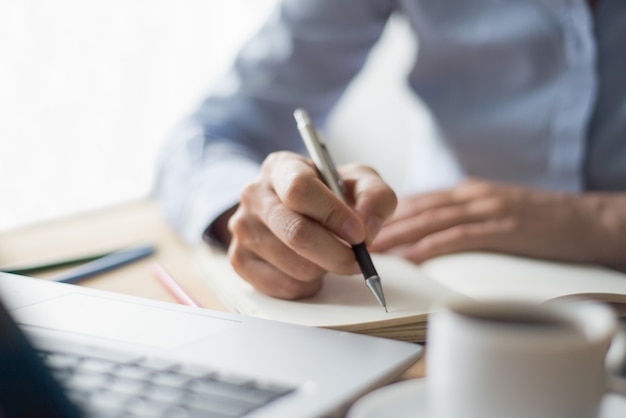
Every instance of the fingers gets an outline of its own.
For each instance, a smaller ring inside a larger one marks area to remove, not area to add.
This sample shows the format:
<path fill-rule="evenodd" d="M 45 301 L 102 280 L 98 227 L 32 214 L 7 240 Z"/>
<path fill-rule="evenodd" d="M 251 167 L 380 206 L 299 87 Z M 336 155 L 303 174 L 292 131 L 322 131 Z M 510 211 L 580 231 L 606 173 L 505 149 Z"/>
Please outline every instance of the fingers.
<path fill-rule="evenodd" d="M 288 299 L 295 299 L 304 297 L 314 294 L 321 285 L 321 278 L 325 271 L 319 266 L 294 252 L 274 236 L 262 222 L 255 217 L 238 210 L 231 218 L 229 222 L 229 228 L 232 232 L 233 238 L 229 247 L 229 260 L 236 272 L 257 289 L 271 296 Z"/>
<path fill-rule="evenodd" d="M 287 152 L 279 152 L 270 155 L 263 163 L 260 176 L 242 191 L 240 204 L 228 223 L 228 229 L 232 237 L 229 252 L 230 261 L 238 274 L 262 292 L 278 297 L 291 299 L 308 296 L 320 289 L 322 275 L 328 270 L 339 274 L 357 274 L 359 270 L 350 245 L 373 239 L 386 219 L 394 212 L 397 200 L 392 190 L 383 182 L 375 171 L 362 166 L 354 165 L 341 169 L 341 174 L 346 186 L 345 198 L 338 197 L 323 183 L 311 161 L 299 155 Z"/>
<path fill-rule="evenodd" d="M 287 153 L 277 153 L 268 158 L 263 165 L 260 177 L 243 190 L 237 212 L 229 219 L 228 228 L 233 238 L 229 250 L 230 261 L 237 272 L 257 289 L 273 296 L 292 299 L 310 295 L 318 290 L 321 285 L 321 278 L 327 270 L 342 274 L 358 274 L 358 267 L 348 242 L 363 242 L 365 235 L 363 223 L 355 211 L 331 192 L 317 176 L 317 172 L 309 161 L 295 154 Z"/>
<path fill-rule="evenodd" d="M 559 228 L 554 216 L 563 213 L 563 206 L 554 203 L 558 200 L 553 195 L 517 186 L 477 180 L 469 180 L 452 189 L 411 197 L 401 201 L 397 212 L 384 227 L 374 244 L 369 248 L 373 251 L 391 251 L 417 263 L 439 255 L 463 251 L 487 251 L 536 256 L 555 252 L 550 247 L 563 247 L 563 242 L 556 246 L 551 241 L 560 239 L 547 236 L 546 230 L 561 230 L 556 236 L 562 235 L 567 228 Z"/>
<path fill-rule="evenodd" d="M 321 275 L 311 280 L 306 281 L 298 280 L 285 273 L 266 260 L 251 252 L 244 249 L 239 249 L 236 245 L 229 248 L 229 259 L 235 270 L 240 276 L 248 281 L 256 289 L 268 295 L 283 299 L 298 299 L 314 295 L 322 287 L 322 282 Z"/>
<path fill-rule="evenodd" d="M 240 246 L 251 248 L 251 251 L 266 258 L 271 262 L 279 266 L 284 266 L 283 271 L 294 275 L 293 268 L 287 267 L 294 255 L 314 263 L 324 269 L 342 274 L 351 274 L 356 268 L 354 257 L 349 247 L 345 242 L 338 239 L 334 234 L 312 219 L 288 208 L 276 194 L 269 192 L 263 184 L 251 183 L 243 192 L 238 210 L 231 218 L 229 222 L 229 229 L 232 235 L 237 238 Z"/>
<path fill-rule="evenodd" d="M 448 206 L 463 202 L 449 190 L 445 191 L 437 191 L 414 196 L 404 197 L 399 202 L 396 210 L 392 217 L 387 222 L 388 225 L 396 222 L 400 222 L 405 219 L 415 216 L 424 211 L 431 209 Z"/>
<path fill-rule="evenodd" d="M 478 251 L 515 252 L 509 243 L 502 240 L 501 238 L 508 236 L 513 226 L 509 219 L 502 219 L 485 222 L 464 224 L 454 226 L 429 235 L 412 245 L 406 246 L 398 251 L 399 255 L 411 261 L 418 263 L 437 256 L 465 251 Z"/>
<path fill-rule="evenodd" d="M 264 170 L 269 179 L 276 194 L 281 203 L 295 213 L 306 216 L 338 237 L 352 244 L 363 242 L 366 238 L 363 223 L 356 212 L 336 196 L 322 181 L 310 161 L 291 153 L 275 153 L 269 157 L 264 165 Z M 307 233 L 314 233 L 303 220 L 282 219 L 291 221 L 286 225 L 276 224 L 274 231 L 287 240 L 295 239 L 295 245 L 301 245 L 300 237 L 309 238 Z M 317 238 L 322 238 L 318 230 Z M 312 241 L 311 245 L 321 244 Z"/>
<path fill-rule="evenodd" d="M 281 205 L 274 205 L 267 219 L 267 227 L 278 240 L 296 254 L 307 259 L 326 270 L 342 274 L 353 274 L 356 270 L 356 265 L 354 255 L 349 246 L 316 222 L 295 212 Z"/>
<path fill-rule="evenodd" d="M 361 165 L 353 164 L 339 168 L 346 190 L 346 196 L 361 220 L 365 223 L 365 243 L 370 244 L 378 234 L 384 223 L 393 213 L 396 208 L 398 201 L 396 195 L 393 191 L 372 168 Z"/>
<path fill-rule="evenodd" d="M 450 200 L 448 206 L 441 206 L 420 210 L 411 217 L 406 217 L 397 219 L 385 226 L 374 243 L 371 247 L 372 251 L 386 251 L 392 248 L 417 242 L 434 233 L 462 225 L 487 221 L 501 218 L 507 211 L 506 205 L 501 199 L 494 197 L 485 197 L 463 203 L 457 203 L 456 199 Z M 443 200 L 438 201 L 440 205 Z"/>
<path fill-rule="evenodd" d="M 424 211 L 464 203 L 494 194 L 494 189 L 499 188 L 496 184 L 473 179 L 467 179 L 454 188 L 444 190 L 440 190 L 403 198 L 399 203 L 397 208 L 392 217 L 388 220 L 388 224 L 412 217 Z"/>

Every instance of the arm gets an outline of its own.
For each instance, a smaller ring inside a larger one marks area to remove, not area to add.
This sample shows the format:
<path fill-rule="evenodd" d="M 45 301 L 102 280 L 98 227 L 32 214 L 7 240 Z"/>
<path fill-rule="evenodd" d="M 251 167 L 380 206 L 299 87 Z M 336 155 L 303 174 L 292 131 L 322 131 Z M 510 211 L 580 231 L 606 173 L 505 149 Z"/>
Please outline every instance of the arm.
<path fill-rule="evenodd" d="M 254 38 L 241 50 L 233 66 L 193 115 L 180 127 L 164 148 L 155 190 L 168 218 L 189 242 L 197 242 L 207 227 L 223 214 L 215 229 L 218 236 L 228 239 L 228 233 L 220 234 L 233 208 L 238 204 L 241 190 L 258 175 L 260 164 L 267 155 L 276 150 L 304 151 L 291 114 L 298 105 L 307 107 L 315 121 L 321 125 L 351 79 L 361 68 L 371 47 L 379 37 L 390 13 L 388 0 L 347 0 L 339 2 L 332 0 L 287 0 L 280 3 L 273 16 Z"/>

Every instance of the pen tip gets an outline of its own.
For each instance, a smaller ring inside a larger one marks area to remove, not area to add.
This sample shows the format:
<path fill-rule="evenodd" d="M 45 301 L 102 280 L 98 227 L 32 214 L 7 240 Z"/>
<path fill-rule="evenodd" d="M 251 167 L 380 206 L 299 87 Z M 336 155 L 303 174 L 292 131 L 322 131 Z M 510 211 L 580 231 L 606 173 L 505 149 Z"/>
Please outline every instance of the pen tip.
<path fill-rule="evenodd" d="M 380 304 L 380 305 L 384 307 L 386 312 L 388 312 L 384 295 L 379 275 L 372 275 L 365 280 L 366 283 Z"/>

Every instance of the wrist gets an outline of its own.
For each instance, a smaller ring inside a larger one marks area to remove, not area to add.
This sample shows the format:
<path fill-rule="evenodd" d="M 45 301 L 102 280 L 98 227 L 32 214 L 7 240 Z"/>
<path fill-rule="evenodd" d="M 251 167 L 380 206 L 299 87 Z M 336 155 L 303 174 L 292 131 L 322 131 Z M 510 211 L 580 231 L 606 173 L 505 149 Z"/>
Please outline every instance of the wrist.
<path fill-rule="evenodd" d="M 608 193 L 601 192 L 588 194 L 585 198 L 589 210 L 588 215 L 590 222 L 592 226 L 589 237 L 589 243 L 593 257 L 593 261 L 599 264 L 610 266 L 626 266 L 626 194 Z"/>
<path fill-rule="evenodd" d="M 224 249 L 227 249 L 230 243 L 232 237 L 228 228 L 228 222 L 230 218 L 239 206 L 237 204 L 217 217 L 205 230 L 203 234 L 203 240 L 209 245 Z"/>

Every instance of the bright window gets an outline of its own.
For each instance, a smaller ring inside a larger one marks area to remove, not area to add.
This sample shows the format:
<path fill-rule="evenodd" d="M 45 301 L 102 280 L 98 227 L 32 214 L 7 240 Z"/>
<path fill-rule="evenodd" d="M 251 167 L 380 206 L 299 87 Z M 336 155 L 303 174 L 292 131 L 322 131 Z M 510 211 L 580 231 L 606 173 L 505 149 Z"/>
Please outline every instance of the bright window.
<path fill-rule="evenodd" d="M 251 35 L 269 12 L 276 0 L 5 0 L 0 3 L 0 229 L 7 229 L 38 221 L 110 205 L 147 195 L 152 187 L 156 157 L 163 140 L 176 123 L 195 105 L 209 86 L 227 67 L 239 45 Z"/>

